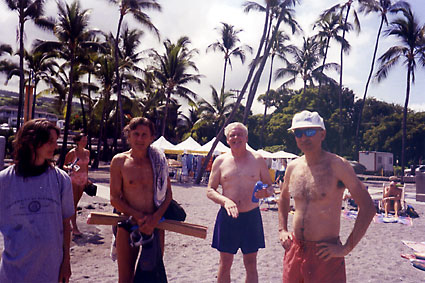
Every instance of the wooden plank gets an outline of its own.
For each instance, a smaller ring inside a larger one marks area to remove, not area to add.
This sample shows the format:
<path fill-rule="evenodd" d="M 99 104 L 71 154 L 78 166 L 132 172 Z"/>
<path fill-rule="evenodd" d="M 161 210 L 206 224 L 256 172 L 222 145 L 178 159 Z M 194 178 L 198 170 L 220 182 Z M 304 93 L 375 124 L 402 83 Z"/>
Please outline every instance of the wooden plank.
<path fill-rule="evenodd" d="M 179 221 L 165 219 L 165 220 L 159 223 L 156 228 L 160 229 L 174 232 L 186 235 L 205 239 L 207 234 L 207 227 L 202 225 L 195 224 Z M 88 217 L 87 224 L 102 225 L 116 225 L 120 222 L 128 219 L 128 216 L 105 212 L 91 212 Z"/>

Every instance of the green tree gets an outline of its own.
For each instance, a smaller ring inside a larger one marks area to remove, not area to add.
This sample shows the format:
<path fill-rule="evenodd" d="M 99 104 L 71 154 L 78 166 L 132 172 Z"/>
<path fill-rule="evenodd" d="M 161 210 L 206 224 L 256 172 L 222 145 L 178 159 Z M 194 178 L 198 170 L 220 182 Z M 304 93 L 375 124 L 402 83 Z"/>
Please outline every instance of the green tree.
<path fill-rule="evenodd" d="M 380 13 L 381 18 L 376 39 L 370 70 L 366 84 L 360 109 L 356 129 L 356 144 L 358 147 L 359 139 L 359 134 L 362 116 L 364 106 L 364 102 L 366 99 L 368 88 L 373 74 L 375 61 L 382 29 L 384 24 L 388 26 L 388 22 L 387 13 L 394 13 L 398 8 L 403 7 L 408 8 L 409 4 L 404 1 L 397 1 L 393 4 L 391 0 L 378 0 L 380 1 L 373 0 L 375 1 L 361 2 L 360 6 L 359 11 L 368 14 L 373 12 Z"/>
<path fill-rule="evenodd" d="M 267 59 L 268 59 L 272 43 L 277 35 L 282 22 L 290 26 L 293 33 L 301 29 L 294 18 L 294 10 L 292 9 L 300 0 L 288 0 L 278 1 L 266 1 L 266 20 L 257 55 L 252 64 L 253 65 L 258 68 L 249 88 L 243 122 L 246 124 L 252 105 Z M 261 61 L 259 55 L 262 52 L 263 40 L 265 40 L 263 55 Z M 271 26 L 274 21 L 274 27 Z M 271 32 L 274 28 L 274 33 Z"/>
<path fill-rule="evenodd" d="M 153 49 L 151 54 L 154 61 L 153 72 L 160 85 L 161 89 L 165 95 L 166 100 L 164 117 L 162 123 L 162 128 L 161 133 L 164 137 L 167 121 L 168 111 L 171 100 L 172 97 L 177 96 L 184 98 L 185 100 L 193 102 L 191 98 L 196 98 L 196 94 L 185 86 L 192 82 L 200 83 L 200 75 L 189 73 L 191 69 L 198 71 L 198 70 L 195 64 L 192 60 L 193 56 L 197 53 L 197 49 L 189 49 L 190 41 L 188 37 L 180 37 L 176 43 L 172 43 L 169 39 L 165 40 L 163 44 L 166 52 L 161 55 Z"/>
<path fill-rule="evenodd" d="M 119 44 L 120 40 L 121 28 L 124 18 L 127 14 L 131 14 L 135 20 L 143 26 L 154 32 L 159 38 L 159 34 L 157 29 L 152 23 L 150 18 L 144 11 L 149 9 L 161 11 L 161 6 L 154 0 L 107 0 L 113 3 L 119 7 L 119 14 L 120 12 L 117 28 L 115 39 L 114 55 L 115 65 L 115 76 L 117 91 L 117 100 L 119 116 L 120 119 L 119 130 L 122 139 L 123 138 L 122 133 L 123 134 L 122 130 L 124 125 L 124 118 L 122 106 L 121 95 L 121 80 L 119 70 Z"/>
<path fill-rule="evenodd" d="M 71 5 L 58 3 L 58 18 L 57 22 L 51 24 L 50 27 L 59 41 L 37 41 L 37 50 L 42 51 L 56 51 L 59 57 L 68 61 L 69 67 L 69 92 L 67 98 L 67 105 L 64 132 L 63 143 L 59 160 L 59 166 L 63 166 L 64 159 L 67 151 L 67 144 L 68 134 L 72 109 L 72 102 L 74 91 L 75 69 L 79 60 L 78 55 L 82 53 L 81 48 L 98 45 L 98 43 L 92 40 L 96 32 L 89 29 L 89 10 L 82 10 L 80 7 L 80 2 L 76 0 L 70 4 Z"/>
<path fill-rule="evenodd" d="M 231 112 L 233 105 L 232 101 L 231 101 L 233 94 L 229 92 L 220 92 L 220 95 L 212 85 L 211 87 L 212 93 L 211 91 L 212 104 L 206 100 L 201 98 L 198 102 L 199 108 L 199 112 L 203 114 L 201 114 L 201 119 L 207 120 L 213 124 L 215 128 L 215 133 L 218 133 L 219 129 L 223 124 L 225 120 L 227 115 Z"/>
<path fill-rule="evenodd" d="M 390 23 L 389 28 L 384 32 L 388 36 L 396 36 L 400 41 L 400 45 L 396 45 L 389 48 L 378 60 L 380 65 L 376 75 L 378 82 L 379 82 L 386 78 L 390 70 L 401 60 L 403 60 L 403 64 L 407 67 L 406 90 L 405 100 L 403 113 L 402 130 L 401 161 L 402 172 L 404 172 L 406 143 L 407 125 L 408 107 L 411 83 L 414 83 L 416 66 L 419 61 L 423 67 L 425 60 L 425 40 L 424 35 L 425 31 L 425 27 L 420 25 L 410 8 L 400 8 L 395 10 L 397 12 L 401 12 L 402 16 L 397 18 Z"/>
<path fill-rule="evenodd" d="M 343 31 L 343 26 L 341 22 L 340 17 L 337 13 L 328 13 L 326 14 L 322 14 L 319 18 L 314 24 L 313 29 L 318 29 L 316 36 L 320 39 L 320 43 L 321 51 L 323 58 L 321 69 L 321 76 L 323 73 L 328 54 L 330 43 L 332 39 L 338 42 L 347 53 L 351 47 L 347 40 L 343 38 L 338 34 Z M 347 23 L 347 29 L 351 30 L 353 26 L 349 23 Z M 319 80 L 319 88 L 318 92 L 320 93 L 322 82 L 322 80 Z"/>
<path fill-rule="evenodd" d="M 228 65 L 232 67 L 231 57 L 239 57 L 243 65 L 246 57 L 245 54 L 245 50 L 246 50 L 252 53 L 252 48 L 248 45 L 236 46 L 239 41 L 238 34 L 243 30 L 241 29 L 236 30 L 234 26 L 226 23 L 222 23 L 222 27 L 220 31 L 222 37 L 214 43 L 210 44 L 207 48 L 207 52 L 211 49 L 214 51 L 218 50 L 224 53 L 224 68 L 223 75 L 221 92 L 224 92 L 225 86 L 225 82 L 227 66 Z"/>
<path fill-rule="evenodd" d="M 285 88 L 290 85 L 295 83 L 298 76 L 303 80 L 303 91 L 304 93 L 308 85 L 310 87 L 314 86 L 314 81 L 326 81 L 327 83 L 336 84 L 333 79 L 323 74 L 322 69 L 331 69 L 338 70 L 338 64 L 334 63 L 327 63 L 324 65 L 320 65 L 321 54 L 321 46 L 315 37 L 304 38 L 302 47 L 300 48 L 293 46 L 288 50 L 294 56 L 294 63 L 290 63 L 287 67 L 279 68 L 276 72 L 276 78 L 278 79 L 283 78 L 288 75 L 292 77 L 281 85 L 281 88 Z"/>
<path fill-rule="evenodd" d="M 19 20 L 18 27 L 19 51 L 19 68 L 20 72 L 19 89 L 19 100 L 17 118 L 17 131 L 20 127 L 20 120 L 22 116 L 22 111 L 24 96 L 24 88 L 25 84 L 24 71 L 24 39 L 25 35 L 24 28 L 26 22 L 31 19 L 38 25 L 43 27 L 45 23 L 41 17 L 43 15 L 44 9 L 45 0 L 4 0 L 10 10 L 17 12 Z"/>

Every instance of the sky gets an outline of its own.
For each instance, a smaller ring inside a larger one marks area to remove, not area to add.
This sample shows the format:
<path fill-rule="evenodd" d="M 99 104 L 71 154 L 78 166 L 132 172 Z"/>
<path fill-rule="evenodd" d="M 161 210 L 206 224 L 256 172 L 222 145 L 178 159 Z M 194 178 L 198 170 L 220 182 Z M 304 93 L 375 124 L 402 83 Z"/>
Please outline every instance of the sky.
<path fill-rule="evenodd" d="M 160 30 L 161 42 L 147 30 L 142 40 L 141 50 L 155 48 L 161 54 L 164 50 L 161 41 L 169 38 L 173 43 L 182 36 L 188 36 L 192 43 L 191 48 L 196 48 L 200 52 L 193 59 L 203 77 L 200 84 L 192 84 L 188 87 L 203 98 L 209 100 L 211 96 L 211 85 L 219 90 L 221 86 L 224 60 L 222 53 L 210 51 L 206 53 L 207 46 L 220 38 L 218 31 L 222 22 L 234 25 L 236 29 L 243 29 L 239 34 L 241 44 L 248 44 L 254 49 L 252 54 L 247 54 L 246 64 L 242 64 L 238 58 L 232 58 L 233 68 L 228 70 L 226 77 L 226 89 L 241 89 L 248 74 L 248 64 L 255 55 L 262 32 L 265 14 L 253 11 L 248 14 L 244 13 L 241 5 L 246 1 L 234 0 L 157 0 L 162 7 L 162 12 L 147 11 L 153 23 Z M 354 91 L 357 97 L 362 97 L 369 72 L 379 21 L 377 13 L 368 15 L 359 15 L 362 29 L 360 33 L 352 32 L 346 36 L 352 47 L 350 53 L 344 57 L 343 84 Z M 372 82 L 368 91 L 368 96 L 390 103 L 404 105 L 406 90 L 406 68 L 400 63 L 392 68 L 387 78 L 379 83 Z M 300 46 L 303 36 L 313 36 L 312 25 L 324 10 L 343 1 L 327 0 L 301 0 L 301 4 L 296 7 L 296 19 L 303 29 L 303 34 L 291 36 L 291 43 Z M 80 2 L 83 8 L 91 10 L 90 24 L 93 28 L 115 33 L 118 20 L 118 8 L 106 0 L 85 0 Z M 9 10 L 2 0 L 0 6 L 0 42 L 16 46 L 17 14 Z M 425 111 L 425 68 L 417 68 L 416 73 L 416 83 L 411 87 L 409 107 L 416 111 Z M 28 47 L 34 39 L 52 39 L 52 35 L 35 27 L 29 21 L 25 27 L 26 34 L 25 41 Z M 410 4 L 421 25 L 425 25 L 425 0 L 409 0 Z M 395 38 L 381 38 L 377 56 L 384 53 L 389 47 L 399 43 Z M 328 62 L 339 63 L 340 46 L 335 43 L 330 46 Z M 256 95 L 263 94 L 267 88 L 269 65 L 266 66 Z M 0 77 L 0 88 L 18 91 L 18 79 L 13 79 L 4 87 L 4 77 Z M 46 14 L 52 16 L 56 14 L 56 1 L 47 1 Z M 130 28 L 143 28 L 133 20 L 131 16 L 125 16 Z M 264 106 L 256 101 L 252 109 L 255 114 L 262 113 Z M 272 89 L 280 86 L 286 79 L 272 82 Z M 291 88 L 298 89 L 302 87 L 302 82 L 300 81 Z M 275 70 L 284 65 L 277 61 L 274 66 Z M 330 74 L 338 81 L 338 74 Z M 264 1 L 255 1 L 263 5 Z"/>

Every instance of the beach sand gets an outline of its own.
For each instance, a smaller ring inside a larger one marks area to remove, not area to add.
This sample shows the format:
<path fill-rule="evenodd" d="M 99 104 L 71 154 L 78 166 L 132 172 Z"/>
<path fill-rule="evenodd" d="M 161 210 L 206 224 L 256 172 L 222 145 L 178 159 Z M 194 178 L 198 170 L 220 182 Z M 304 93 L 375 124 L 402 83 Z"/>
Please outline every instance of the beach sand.
<path fill-rule="evenodd" d="M 404 245 L 400 240 L 407 240 L 419 242 L 425 241 L 425 204 L 415 204 L 414 207 L 421 217 L 413 220 L 412 226 L 394 223 L 390 224 L 376 223 L 372 222 L 365 236 L 358 245 L 346 258 L 347 282 L 425 282 L 425 272 L 414 268 L 408 260 L 401 258 L 400 253 L 414 253 L 411 249 Z M 208 232 L 206 240 L 166 231 L 166 240 L 164 262 L 169 282 L 215 282 L 218 267 L 219 253 L 211 247 L 211 241 L 215 219 L 219 206 L 211 201 L 206 196 L 206 186 L 173 183 L 173 198 L 183 206 L 187 214 L 187 222 L 208 226 Z M 78 212 L 79 229 L 84 233 L 83 237 L 74 239 L 71 245 L 72 282 L 117 282 L 117 263 L 112 261 L 109 255 L 112 237 L 111 227 L 89 225 L 85 223 L 89 213 L 93 211 L 104 211 L 111 212 L 112 208 L 107 199 L 99 197 L 90 197 L 84 194 L 79 206 L 83 209 Z M 271 206 L 271 209 L 262 212 L 266 244 L 266 248 L 258 251 L 258 264 L 259 282 L 282 282 L 282 264 L 284 251 L 278 240 L 278 215 L 276 206 Z M 231 272 L 232 282 L 245 282 L 245 273 L 240 250 L 235 256 Z M 341 217 L 341 239 L 344 243 L 354 224 L 354 220 Z M 90 172 L 90 176 L 97 182 L 107 184 L 107 171 L 99 172 Z M 3 245 L 3 239 L 0 239 L 0 253 Z M 290 214 L 289 223 L 293 218 Z M 268 206 L 264 203 L 262 209 Z"/>

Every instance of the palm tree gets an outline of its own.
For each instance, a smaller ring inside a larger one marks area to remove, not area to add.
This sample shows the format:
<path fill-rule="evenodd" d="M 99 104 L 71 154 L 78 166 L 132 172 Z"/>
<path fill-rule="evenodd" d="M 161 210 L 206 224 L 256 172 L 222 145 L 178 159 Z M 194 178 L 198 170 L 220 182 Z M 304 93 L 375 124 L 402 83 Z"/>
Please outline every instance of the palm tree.
<path fill-rule="evenodd" d="M 161 87 L 161 91 L 164 93 L 166 101 L 165 106 L 165 110 L 161 133 L 164 137 L 167 120 L 169 106 L 172 96 L 177 95 L 191 102 L 191 98 L 196 98 L 196 94 L 185 86 L 187 84 L 193 82 L 200 83 L 200 75 L 188 73 L 189 69 L 198 70 L 192 58 L 197 51 L 196 49 L 189 50 L 188 46 L 190 43 L 189 37 L 182 37 L 178 39 L 177 43 L 173 43 L 168 39 L 164 41 L 165 53 L 161 55 L 152 49 L 151 55 L 154 60 L 153 72 Z"/>
<path fill-rule="evenodd" d="M 44 9 L 45 0 L 5 0 L 6 3 L 9 9 L 17 12 L 19 19 L 18 29 L 19 35 L 18 34 L 19 42 L 19 58 L 20 56 L 19 65 L 20 74 L 19 91 L 19 97 L 17 119 L 17 131 L 20 127 L 20 123 L 22 115 L 22 108 L 24 97 L 24 88 L 25 84 L 24 71 L 24 37 L 25 35 L 24 30 L 25 22 L 31 19 L 39 26 L 44 26 L 43 20 L 39 20 L 42 15 L 43 15 Z"/>
<path fill-rule="evenodd" d="M 91 46 L 96 46 L 100 47 L 100 44 L 94 41 L 96 32 L 92 30 L 89 30 L 89 10 L 81 10 L 79 1 L 75 0 L 71 5 L 58 3 L 58 10 L 59 10 L 57 22 L 52 25 L 52 30 L 59 41 L 37 41 L 37 50 L 43 51 L 47 50 L 52 51 L 56 51 L 60 58 L 67 60 L 69 65 L 69 91 L 67 99 L 67 105 L 64 132 L 63 143 L 59 160 L 59 166 L 63 166 L 63 164 L 67 149 L 67 141 L 71 115 L 72 113 L 72 102 L 74 91 L 75 70 L 79 59 L 78 55 L 83 53 L 81 49 Z"/>
<path fill-rule="evenodd" d="M 235 46 L 240 41 L 237 34 L 243 30 L 241 29 L 236 30 L 233 25 L 228 24 L 222 22 L 222 27 L 220 31 L 222 37 L 214 43 L 210 44 L 207 48 L 207 52 L 211 49 L 214 51 L 218 50 L 224 53 L 224 67 L 222 85 L 221 92 L 224 92 L 227 64 L 232 68 L 231 56 L 239 57 L 243 65 L 245 58 L 245 49 L 252 53 L 252 49 L 249 45 Z"/>
<path fill-rule="evenodd" d="M 269 10 L 269 16 L 268 27 L 263 31 L 263 35 L 265 40 L 265 44 L 261 62 L 253 79 L 250 86 L 243 118 L 243 122 L 246 123 L 249 115 L 250 111 L 261 77 L 266 62 L 269 56 L 268 50 L 270 50 L 269 45 L 276 39 L 270 36 L 272 31 L 272 27 L 273 19 L 275 23 L 273 28 L 278 32 L 280 25 L 282 22 L 290 26 L 293 34 L 297 31 L 301 29 L 298 24 L 294 18 L 294 11 L 291 7 L 295 6 L 300 0 L 275 0 L 273 1 L 267 1 L 266 14 L 267 19 L 267 10 Z M 255 58 L 253 64 L 256 65 L 258 60 Z M 260 49 L 261 47 L 261 41 L 260 43 Z"/>
<path fill-rule="evenodd" d="M 295 60 L 295 63 L 290 63 L 287 67 L 279 68 L 276 72 L 276 78 L 279 79 L 288 75 L 293 76 L 281 85 L 281 88 L 284 88 L 295 83 L 298 76 L 303 80 L 303 93 L 305 93 L 307 86 L 314 86 L 314 81 L 324 81 L 328 83 L 336 84 L 333 79 L 323 74 L 322 69 L 330 69 L 339 70 L 337 63 L 327 63 L 324 65 L 319 65 L 322 53 L 321 52 L 321 46 L 316 37 L 305 38 L 304 36 L 302 48 L 292 47 L 288 50 L 293 56 Z"/>
<path fill-rule="evenodd" d="M 234 94 L 230 92 L 220 92 L 220 96 L 217 92 L 215 88 L 211 85 L 211 93 L 212 101 L 211 103 L 206 100 L 201 98 L 198 102 L 199 108 L 199 112 L 202 113 L 200 118 L 206 120 L 215 124 L 216 132 L 217 133 L 224 122 L 228 114 L 232 111 L 233 104 L 230 100 Z"/>
<path fill-rule="evenodd" d="M 360 105 L 359 115 L 357 123 L 356 132 L 356 145 L 359 150 L 359 134 L 363 111 L 364 107 L 364 103 L 366 99 L 368 88 L 370 82 L 373 74 L 375 61 L 382 29 L 384 24 L 388 26 L 388 22 L 387 13 L 393 13 L 399 8 L 403 7 L 408 8 L 409 4 L 404 1 L 398 1 L 393 4 L 391 0 L 382 0 L 374 1 L 366 2 L 361 4 L 359 11 L 368 14 L 372 12 L 380 13 L 381 18 L 375 43 L 374 51 L 373 55 L 369 75 L 365 87 L 363 98 Z"/>
<path fill-rule="evenodd" d="M 421 26 L 410 8 L 399 8 L 394 10 L 394 12 L 401 12 L 403 16 L 397 18 L 391 22 L 388 29 L 384 33 L 388 36 L 396 36 L 400 41 L 400 45 L 396 45 L 389 48 L 378 60 L 380 64 L 376 77 L 379 82 L 386 78 L 390 70 L 402 59 L 404 64 L 407 68 L 406 95 L 403 113 L 402 130 L 402 150 L 401 163 L 402 175 L 403 175 L 405 164 L 406 130 L 407 117 L 411 83 L 414 83 L 415 79 L 415 71 L 418 61 L 423 68 L 425 60 L 425 26 Z"/>
<path fill-rule="evenodd" d="M 149 16 L 143 10 L 151 9 L 161 11 L 161 6 L 154 0 L 107 0 L 118 6 L 120 15 L 119 17 L 115 39 L 114 55 L 115 65 L 115 76 L 117 91 L 117 100 L 119 116 L 120 119 L 119 130 L 122 139 L 123 138 L 123 134 L 122 130 L 124 125 L 123 122 L 123 113 L 121 97 L 121 85 L 119 69 L 119 44 L 121 31 L 121 27 L 123 23 L 124 17 L 128 14 L 132 14 L 134 19 L 145 27 L 154 32 L 159 38 L 159 34 L 157 29 L 152 23 Z"/>
<path fill-rule="evenodd" d="M 354 26 L 357 31 L 360 32 L 360 24 L 356 10 L 353 8 L 352 10 L 352 5 L 356 0 L 345 0 L 342 3 L 335 5 L 329 9 L 324 12 L 320 17 L 324 18 L 326 14 L 338 13 L 341 19 L 344 19 L 342 24 L 343 28 L 342 39 L 345 40 L 345 36 L 347 31 L 349 31 L 348 24 L 348 20 L 351 10 L 353 15 L 354 21 Z M 343 71 L 343 61 L 345 49 L 343 45 L 341 45 L 340 58 L 340 66 L 339 89 L 339 153 L 342 154 L 343 135 L 342 114 L 342 93 Z M 371 1 L 373 0 L 357 0 L 359 2 L 364 2 Z"/>
<path fill-rule="evenodd" d="M 268 84 L 264 100 L 265 104 L 262 125 L 262 130 L 260 139 L 261 139 L 260 143 L 263 147 L 263 139 L 265 131 L 265 124 L 267 113 L 267 109 L 269 106 L 269 95 L 271 84 L 272 79 L 273 71 L 274 60 L 277 55 L 279 59 L 284 60 L 284 63 L 288 65 L 289 61 L 287 60 L 286 55 L 293 46 L 291 45 L 285 45 L 285 41 L 290 40 L 289 36 L 285 34 L 281 31 L 279 31 L 275 39 L 272 43 L 270 58 L 271 58 L 270 63 L 270 68 L 269 75 Z"/>
<path fill-rule="evenodd" d="M 340 17 L 337 13 L 331 13 L 322 15 L 314 24 L 313 29 L 318 28 L 318 32 L 316 35 L 320 40 L 323 58 L 321 70 L 323 76 L 324 67 L 326 62 L 331 40 L 333 39 L 339 43 L 344 48 L 345 52 L 349 52 L 351 47 L 347 40 L 343 38 L 338 34 L 343 30 L 343 26 L 341 22 Z M 349 30 L 353 29 L 351 23 L 347 23 L 346 28 Z M 319 80 L 319 86 L 318 93 L 320 94 L 322 82 L 323 81 Z"/>

